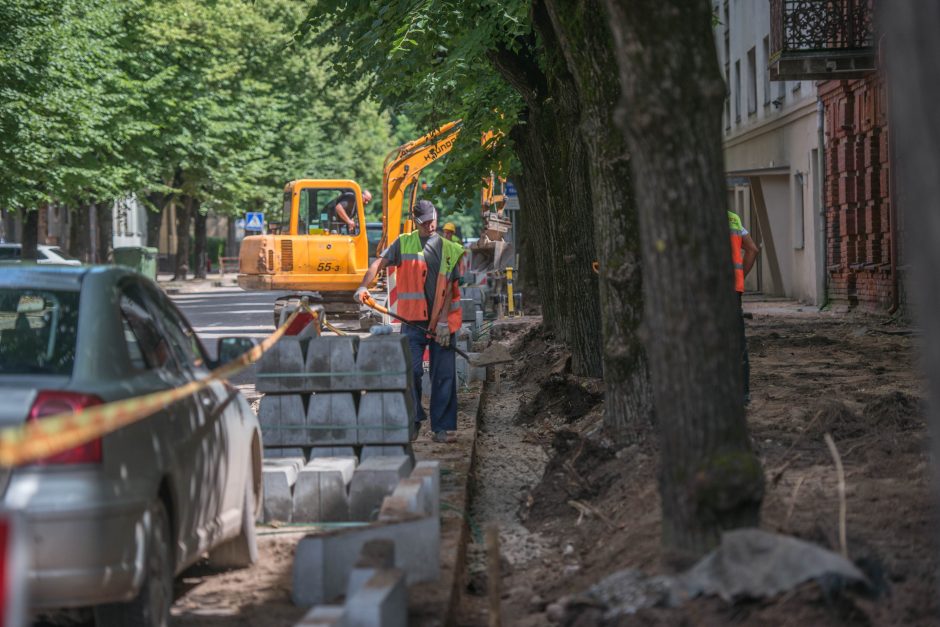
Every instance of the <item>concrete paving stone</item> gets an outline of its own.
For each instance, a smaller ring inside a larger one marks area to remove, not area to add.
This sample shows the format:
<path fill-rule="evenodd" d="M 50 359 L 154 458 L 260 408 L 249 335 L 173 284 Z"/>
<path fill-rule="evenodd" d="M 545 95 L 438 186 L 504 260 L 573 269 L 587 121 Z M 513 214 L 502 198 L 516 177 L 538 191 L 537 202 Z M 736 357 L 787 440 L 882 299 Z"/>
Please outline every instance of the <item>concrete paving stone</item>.
<path fill-rule="evenodd" d="M 379 521 L 392 521 L 404 519 L 414 515 L 423 516 L 430 516 L 432 509 L 429 491 L 425 486 L 425 482 L 419 477 L 414 478 L 409 477 L 400 480 L 391 495 L 387 496 L 383 501 L 379 516 Z"/>
<path fill-rule="evenodd" d="M 398 569 L 380 569 L 354 593 L 346 602 L 348 624 L 352 627 L 407 627 L 408 600 L 404 574 Z"/>
<path fill-rule="evenodd" d="M 360 444 L 406 444 L 410 442 L 410 438 L 414 428 L 413 412 L 409 410 L 408 400 L 413 396 L 404 392 L 364 392 L 360 398 L 358 417 L 358 440 Z"/>
<path fill-rule="evenodd" d="M 436 518 L 440 517 L 440 500 L 441 484 L 440 461 L 424 460 L 417 463 L 410 475 L 411 478 L 419 478 L 424 482 L 427 490 L 429 501 L 431 505 L 430 515 Z"/>
<path fill-rule="evenodd" d="M 475 381 L 484 381 L 486 374 L 486 367 L 474 367 L 465 359 L 458 355 L 456 358 L 456 373 L 459 382 L 464 384 Z M 472 360 L 479 357 L 480 353 L 468 353 Z"/>
<path fill-rule="evenodd" d="M 394 542 L 387 539 L 367 541 L 363 546 L 358 559 L 349 575 L 346 592 L 347 600 L 380 569 L 394 568 Z"/>
<path fill-rule="evenodd" d="M 407 445 L 366 445 L 362 447 L 360 454 L 360 462 L 373 457 L 378 457 L 399 456 L 403 455 L 411 457 L 409 453 Z"/>
<path fill-rule="evenodd" d="M 293 510 L 292 514 L 294 522 L 341 522 L 349 519 L 349 504 L 347 488 L 352 478 L 356 464 L 356 457 L 314 458 L 299 472 L 293 494 Z"/>
<path fill-rule="evenodd" d="M 340 337 L 326 336 L 321 336 L 310 341 L 307 348 L 305 371 L 316 376 L 311 377 L 310 381 L 311 389 L 315 391 L 354 391 L 360 389 L 358 377 L 355 373 L 356 354 L 359 343 L 359 336 L 344 336 Z M 325 375 L 331 373 L 330 377 Z"/>
<path fill-rule="evenodd" d="M 302 398 L 299 394 L 281 395 L 268 394 L 261 398 L 258 415 L 262 430 L 262 440 L 266 446 L 279 445 L 296 445 L 303 444 L 305 436 L 302 430 L 293 427 L 304 427 L 305 413 Z"/>
<path fill-rule="evenodd" d="M 411 374 L 410 351 L 407 339 L 400 334 L 369 336 L 360 342 L 356 360 L 356 368 L 359 373 L 358 389 L 371 391 L 388 390 L 411 391 Z"/>
<path fill-rule="evenodd" d="M 297 473 L 307 463 L 302 453 L 294 456 L 286 456 L 274 458 L 264 458 L 262 461 L 264 467 L 275 467 L 292 466 Z M 288 451 L 291 449 L 277 449 L 283 451 Z"/>
<path fill-rule="evenodd" d="M 296 376 L 304 373 L 304 360 L 300 342 L 297 338 L 284 337 L 263 355 L 259 361 L 256 388 L 259 392 L 270 393 L 298 393 L 308 391 L 309 383 L 301 376 Z"/>
<path fill-rule="evenodd" d="M 400 480 L 408 476 L 412 469 L 412 460 L 406 456 L 400 455 L 387 457 L 372 457 L 364 460 L 355 471 L 351 482 L 349 495 L 350 505 L 350 519 L 354 521 L 370 521 L 376 518 L 381 507 L 383 499 L 392 493 Z"/>
<path fill-rule="evenodd" d="M 377 539 L 389 539 L 395 543 L 395 566 L 403 571 L 408 585 L 437 580 L 440 574 L 440 520 L 426 517 L 391 523 L 382 523 L 361 527 L 329 531 L 325 533 L 306 535 L 297 545 L 293 564 L 291 597 L 296 606 L 305 607 L 333 601 L 345 593 L 349 575 L 357 562 L 366 542 Z"/>
<path fill-rule="evenodd" d="M 357 443 L 357 412 L 353 395 L 349 392 L 330 393 L 326 392 L 311 394 L 305 423 L 312 428 L 306 432 L 306 443 L 319 446 L 353 445 Z M 323 429 L 330 426 L 336 426 L 336 429 Z"/>
<path fill-rule="evenodd" d="M 355 450 L 352 446 L 344 447 L 332 447 L 328 446 L 324 447 L 315 446 L 310 448 L 309 459 L 324 457 L 355 457 Z"/>
<path fill-rule="evenodd" d="M 303 449 L 299 448 L 285 447 L 270 447 L 266 446 L 263 450 L 263 460 L 273 460 L 285 458 L 299 458 L 304 459 L 305 455 Z"/>
<path fill-rule="evenodd" d="M 263 490 L 263 502 L 262 513 L 264 522 L 276 521 L 291 522 L 293 506 L 293 487 L 298 477 L 298 466 L 292 463 L 278 464 L 272 464 L 266 461 L 262 468 Z"/>
<path fill-rule="evenodd" d="M 314 607 L 302 618 L 300 622 L 295 623 L 295 627 L 350 627 L 348 620 L 345 606 L 339 605 L 319 605 Z"/>

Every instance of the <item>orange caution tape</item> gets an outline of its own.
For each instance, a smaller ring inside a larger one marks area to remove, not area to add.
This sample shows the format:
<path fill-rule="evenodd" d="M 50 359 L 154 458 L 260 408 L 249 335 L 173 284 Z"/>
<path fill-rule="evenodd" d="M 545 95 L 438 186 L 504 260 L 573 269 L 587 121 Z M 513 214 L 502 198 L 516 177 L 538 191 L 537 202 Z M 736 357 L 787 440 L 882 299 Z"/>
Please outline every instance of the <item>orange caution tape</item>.
<path fill-rule="evenodd" d="M 67 412 L 27 422 L 23 425 L 0 430 L 0 466 L 5 467 L 19 466 L 61 453 L 143 419 L 176 402 L 192 395 L 205 388 L 214 381 L 229 378 L 255 362 L 281 338 L 300 312 L 298 307 L 277 330 L 256 346 L 231 362 L 214 370 L 206 377 L 177 388 L 113 402 L 84 409 L 78 412 Z M 304 303 L 303 308 L 316 316 Z"/>

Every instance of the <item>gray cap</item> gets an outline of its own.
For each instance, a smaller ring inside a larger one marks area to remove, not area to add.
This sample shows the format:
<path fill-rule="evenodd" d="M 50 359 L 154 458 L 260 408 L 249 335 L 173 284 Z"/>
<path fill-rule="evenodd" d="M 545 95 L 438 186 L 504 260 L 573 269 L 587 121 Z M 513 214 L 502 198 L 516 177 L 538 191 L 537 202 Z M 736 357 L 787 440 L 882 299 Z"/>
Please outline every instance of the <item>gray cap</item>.
<path fill-rule="evenodd" d="M 433 204 L 427 200 L 419 200 L 413 209 L 414 220 L 416 224 L 423 224 L 437 219 L 437 211 Z"/>

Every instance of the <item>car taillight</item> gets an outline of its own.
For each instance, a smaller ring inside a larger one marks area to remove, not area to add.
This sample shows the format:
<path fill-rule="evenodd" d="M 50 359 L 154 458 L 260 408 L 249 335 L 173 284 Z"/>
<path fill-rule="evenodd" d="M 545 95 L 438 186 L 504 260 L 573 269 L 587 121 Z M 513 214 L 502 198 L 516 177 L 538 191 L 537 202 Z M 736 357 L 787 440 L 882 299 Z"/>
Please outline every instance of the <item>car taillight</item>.
<path fill-rule="evenodd" d="M 39 391 L 28 416 L 28 420 L 38 420 L 46 417 L 69 412 L 74 412 L 103 403 L 102 399 L 93 395 L 62 391 Z M 97 438 L 85 444 L 41 460 L 35 463 L 42 465 L 58 465 L 100 463 L 102 459 L 101 439 Z"/>

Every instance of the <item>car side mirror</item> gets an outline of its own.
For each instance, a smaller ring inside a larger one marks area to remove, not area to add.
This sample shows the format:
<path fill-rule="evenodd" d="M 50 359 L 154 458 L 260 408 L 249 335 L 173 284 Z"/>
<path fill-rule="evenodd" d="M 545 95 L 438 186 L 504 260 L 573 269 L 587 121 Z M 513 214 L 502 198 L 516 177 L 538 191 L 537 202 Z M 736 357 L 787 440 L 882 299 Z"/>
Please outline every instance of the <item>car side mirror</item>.
<path fill-rule="evenodd" d="M 241 337 L 223 337 L 218 340 L 217 351 L 217 358 L 216 362 L 219 366 L 224 365 L 236 359 L 253 348 L 257 345 L 257 341 L 253 338 Z"/>

